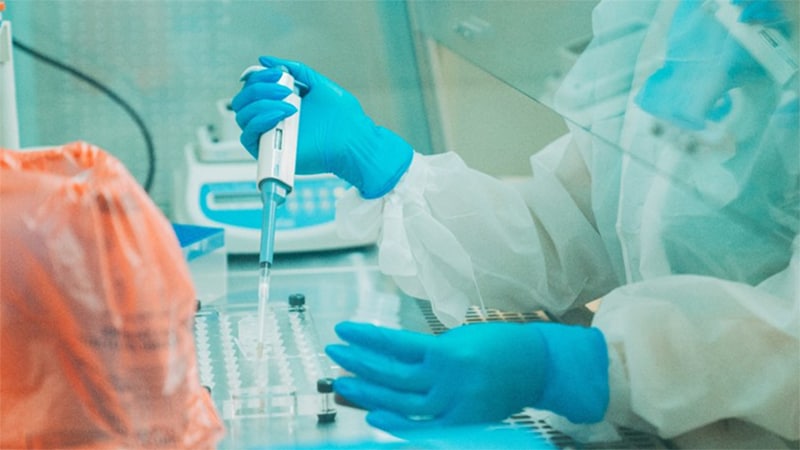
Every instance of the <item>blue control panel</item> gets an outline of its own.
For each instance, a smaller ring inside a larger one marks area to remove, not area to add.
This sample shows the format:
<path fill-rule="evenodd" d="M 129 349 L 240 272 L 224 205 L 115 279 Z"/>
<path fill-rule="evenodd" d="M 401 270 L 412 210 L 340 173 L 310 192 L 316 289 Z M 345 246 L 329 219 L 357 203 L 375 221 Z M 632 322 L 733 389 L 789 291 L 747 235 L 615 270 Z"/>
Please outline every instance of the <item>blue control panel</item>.
<path fill-rule="evenodd" d="M 297 178 L 292 192 L 288 195 L 285 203 L 277 208 L 276 215 L 276 230 L 300 229 L 335 221 L 335 201 L 350 187 L 348 183 L 332 176 Z M 241 182 L 217 182 L 202 184 L 199 194 L 199 204 L 204 215 L 210 219 L 220 223 L 252 229 L 261 229 L 262 207 L 260 195 L 255 182 Z"/>

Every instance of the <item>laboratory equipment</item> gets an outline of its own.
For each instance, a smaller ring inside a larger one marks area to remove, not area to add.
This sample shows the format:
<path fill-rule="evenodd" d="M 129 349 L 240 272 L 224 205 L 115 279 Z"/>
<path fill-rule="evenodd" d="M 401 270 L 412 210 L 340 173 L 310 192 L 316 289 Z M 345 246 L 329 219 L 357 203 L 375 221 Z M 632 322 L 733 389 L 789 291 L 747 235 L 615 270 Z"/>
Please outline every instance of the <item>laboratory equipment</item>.
<path fill-rule="evenodd" d="M 317 392 L 321 394 L 320 399 L 320 409 L 317 415 L 319 422 L 324 423 L 328 423 L 335 420 L 336 413 L 336 409 L 334 405 L 333 393 L 334 391 L 333 386 L 334 378 L 322 378 L 317 381 Z"/>
<path fill-rule="evenodd" d="M 273 128 L 259 136 L 257 163 L 257 185 L 261 195 L 263 209 L 260 240 L 259 263 L 260 268 L 258 290 L 258 342 L 256 350 L 258 359 L 262 358 L 266 327 L 265 318 L 269 292 L 270 270 L 273 261 L 276 218 L 277 207 L 283 204 L 294 185 L 296 153 L 299 128 L 301 96 L 307 88 L 301 83 L 297 83 L 285 67 L 277 84 L 289 88 L 292 93 L 285 99 L 295 108 L 296 112 L 277 123 Z M 251 73 L 266 69 L 259 66 L 251 66 L 239 78 L 245 82 Z"/>
<path fill-rule="evenodd" d="M 3 13 L 5 9 L 5 2 L 0 0 L 0 148 L 16 149 L 20 147 L 14 71 L 14 66 L 12 46 L 13 41 L 12 36 L 11 23 L 3 18 Z"/>
<path fill-rule="evenodd" d="M 287 68 L 281 67 L 283 72 L 277 84 L 287 87 L 293 92 L 283 100 L 294 106 L 296 112 L 280 121 L 275 127 L 260 135 L 258 143 L 257 168 L 256 180 L 263 206 L 259 259 L 261 266 L 268 269 L 273 259 L 277 207 L 283 204 L 294 187 L 295 167 L 301 109 L 301 97 L 308 90 L 304 84 L 296 81 Z M 250 66 L 240 77 L 244 82 L 251 73 L 266 69 L 261 66 Z"/>
<path fill-rule="evenodd" d="M 258 252 L 261 225 L 262 205 L 255 179 L 256 163 L 239 142 L 239 129 L 227 98 L 215 103 L 216 117 L 210 124 L 197 128 L 194 141 L 184 145 L 184 162 L 176 170 L 173 189 L 173 213 L 175 222 L 221 228 L 225 230 L 226 251 L 230 254 L 249 254 Z M 331 174 L 297 175 L 294 182 L 294 190 L 286 199 L 285 207 L 276 210 L 276 226 L 274 248 L 276 253 L 304 252 L 358 247 L 374 243 L 374 238 L 353 240 L 340 238 L 334 224 L 336 203 L 349 187 L 348 183 Z"/>
<path fill-rule="evenodd" d="M 377 124 L 365 114 L 358 100 L 331 80 L 299 62 L 270 57 L 262 57 L 258 60 L 266 67 L 288 67 L 309 90 L 309 94 L 303 99 L 304 109 L 309 112 L 302 119 L 303 123 L 301 143 L 303 148 L 299 152 L 297 162 L 298 171 L 302 173 L 314 173 L 329 172 L 352 184 L 364 199 L 376 199 L 391 191 L 409 167 L 413 158 L 413 148 L 394 132 Z M 253 155 L 257 155 L 261 136 L 271 130 L 277 121 L 290 116 L 295 109 L 283 98 L 285 89 L 275 79 L 275 72 L 264 72 L 252 74 L 243 88 L 233 99 L 232 106 L 237 113 L 237 119 L 243 130 L 241 140 L 246 149 Z"/>
<path fill-rule="evenodd" d="M 201 384 L 209 388 L 216 404 L 221 406 L 221 412 L 225 420 L 278 417 L 287 418 L 318 415 L 319 422 L 329 422 L 335 419 L 335 407 L 324 398 L 330 394 L 326 386 L 333 374 L 331 364 L 323 353 L 311 313 L 302 294 L 291 294 L 287 302 L 271 302 L 262 315 L 255 302 L 204 304 L 195 316 L 195 333 Z M 262 316 L 266 323 L 266 339 L 261 343 L 259 323 Z M 259 344 L 263 344 L 262 355 L 258 354 Z"/>

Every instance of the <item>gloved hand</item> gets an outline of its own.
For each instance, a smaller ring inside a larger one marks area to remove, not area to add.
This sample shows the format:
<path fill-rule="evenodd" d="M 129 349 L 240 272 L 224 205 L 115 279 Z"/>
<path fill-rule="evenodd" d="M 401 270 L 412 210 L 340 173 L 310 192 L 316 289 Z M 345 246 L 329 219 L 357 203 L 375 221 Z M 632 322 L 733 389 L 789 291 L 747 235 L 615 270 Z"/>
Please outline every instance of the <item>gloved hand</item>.
<path fill-rule="evenodd" d="M 790 23 L 780 2 L 773 0 L 730 0 L 732 4 L 741 7 L 742 11 L 739 20 L 744 23 L 759 23 L 768 27 L 776 29 L 786 36 L 790 34 Z"/>
<path fill-rule="evenodd" d="M 300 63 L 269 57 L 260 57 L 259 62 L 270 69 L 249 74 L 241 91 L 232 100 L 232 107 L 236 114 L 236 121 L 242 129 L 241 142 L 253 156 L 257 157 L 259 136 L 276 126 L 279 121 L 295 112 L 295 108 L 282 101 L 291 91 L 276 83 L 282 73 L 276 67 L 281 65 L 287 67 L 295 79 L 307 85 L 309 90 L 302 100 L 296 166 L 298 174 L 307 174 L 331 172 L 355 186 L 364 198 L 378 198 L 389 192 L 396 184 L 411 164 L 413 153 L 411 146 L 393 132 L 377 125 L 365 114 L 356 98 L 330 80 Z"/>
<path fill-rule="evenodd" d="M 767 80 L 767 74 L 761 66 L 714 16 L 714 12 L 703 6 L 705 0 L 683 0 L 676 9 L 667 36 L 667 53 L 664 65 L 648 78 L 635 100 L 646 112 L 687 130 L 703 130 L 707 120 L 719 121 L 727 115 L 731 108 L 731 101 L 727 91 L 758 79 Z M 757 23 L 786 32 L 788 23 L 779 3 L 774 0 L 732 0 L 731 4 L 741 7 L 740 22 Z"/>
<path fill-rule="evenodd" d="M 598 329 L 543 323 L 490 323 L 462 326 L 437 336 L 344 321 L 336 326 L 337 335 L 351 345 L 334 344 L 326 347 L 327 355 L 355 377 L 341 377 L 334 381 L 334 390 L 349 401 L 368 410 L 367 421 L 373 426 L 389 431 L 399 431 L 425 427 L 500 421 L 526 407 L 552 410 L 574 422 L 594 422 L 602 420 L 608 403 L 608 360 L 604 337 Z"/>

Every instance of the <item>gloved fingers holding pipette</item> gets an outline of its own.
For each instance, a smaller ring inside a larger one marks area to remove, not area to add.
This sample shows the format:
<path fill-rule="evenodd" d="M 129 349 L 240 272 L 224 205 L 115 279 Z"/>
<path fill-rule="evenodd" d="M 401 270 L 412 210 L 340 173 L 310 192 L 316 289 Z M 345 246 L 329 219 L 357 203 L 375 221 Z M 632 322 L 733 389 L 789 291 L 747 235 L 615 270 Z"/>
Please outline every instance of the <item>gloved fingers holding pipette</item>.
<path fill-rule="evenodd" d="M 779 31 L 787 37 L 791 32 L 791 23 L 782 4 L 778 1 L 774 0 L 731 0 L 731 4 L 741 7 L 741 13 L 738 20 L 745 23 L 761 24 Z"/>
<path fill-rule="evenodd" d="M 437 336 L 344 321 L 336 326 L 336 333 L 350 345 L 331 345 L 326 348 L 327 355 L 354 376 L 338 378 L 334 384 L 334 390 L 352 403 L 369 410 L 367 420 L 374 426 L 392 432 L 449 425 L 497 422 L 527 407 L 549 409 L 576 422 L 596 422 L 602 420 L 608 401 L 608 366 L 605 342 L 602 334 L 598 329 L 551 324 L 486 323 L 458 327 Z"/>
<path fill-rule="evenodd" d="M 283 72 L 279 69 L 275 68 L 251 73 L 245 78 L 245 89 L 232 100 L 231 107 L 236 113 L 236 121 L 243 131 L 240 138 L 243 145 L 254 158 L 258 156 L 258 149 L 259 139 L 262 134 L 272 129 L 283 119 L 297 112 L 294 106 L 283 100 L 292 93 L 291 89 L 278 83 Z"/>
<path fill-rule="evenodd" d="M 704 130 L 709 122 L 718 122 L 725 119 L 732 109 L 731 91 L 738 88 L 759 89 L 757 96 L 763 96 L 763 86 L 781 85 L 796 72 L 796 66 L 776 58 L 765 59 L 762 55 L 772 54 L 776 49 L 760 47 L 774 45 L 784 39 L 789 31 L 788 20 L 780 3 L 774 0 L 682 0 L 676 7 L 667 35 L 667 50 L 664 64 L 648 78 L 635 100 L 647 113 L 687 130 Z M 757 31 L 754 26 L 761 27 L 762 32 Z"/>
<path fill-rule="evenodd" d="M 365 198 L 377 198 L 391 191 L 410 165 L 413 154 L 411 146 L 393 132 L 376 124 L 366 115 L 357 99 L 332 81 L 301 63 L 272 57 L 260 57 L 259 62 L 269 69 L 252 73 L 248 76 L 242 89 L 234 98 L 232 104 L 238 124 L 242 129 L 241 142 L 252 155 L 257 155 L 259 137 L 274 127 L 279 121 L 295 112 L 294 107 L 282 101 L 290 91 L 276 84 L 281 74 L 278 66 L 287 67 L 295 79 L 309 87 L 302 101 L 296 168 L 298 174 L 333 173 L 356 187 Z"/>

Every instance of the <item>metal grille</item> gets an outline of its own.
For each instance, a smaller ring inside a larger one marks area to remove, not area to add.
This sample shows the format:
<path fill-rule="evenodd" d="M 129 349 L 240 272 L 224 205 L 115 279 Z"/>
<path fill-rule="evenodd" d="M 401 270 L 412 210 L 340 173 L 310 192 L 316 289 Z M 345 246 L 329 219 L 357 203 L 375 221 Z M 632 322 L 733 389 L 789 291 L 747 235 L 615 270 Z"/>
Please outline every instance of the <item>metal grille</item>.
<path fill-rule="evenodd" d="M 470 324 L 488 322 L 506 322 L 523 323 L 537 321 L 548 321 L 547 317 L 542 311 L 520 312 L 506 312 L 495 309 L 487 309 L 485 313 L 479 308 L 475 306 L 471 306 L 466 313 L 465 323 Z M 417 299 L 416 301 L 431 332 L 438 334 L 445 332 L 448 328 L 437 319 L 431 307 L 430 302 Z"/>
<path fill-rule="evenodd" d="M 512 416 L 505 420 L 501 426 L 494 429 L 521 429 L 528 430 L 554 446 L 563 449 L 662 449 L 669 448 L 658 437 L 634 430 L 622 427 L 617 427 L 617 433 L 622 437 L 619 441 L 582 443 L 576 440 L 551 426 L 547 421 L 535 418 L 525 413 L 520 413 Z"/>

